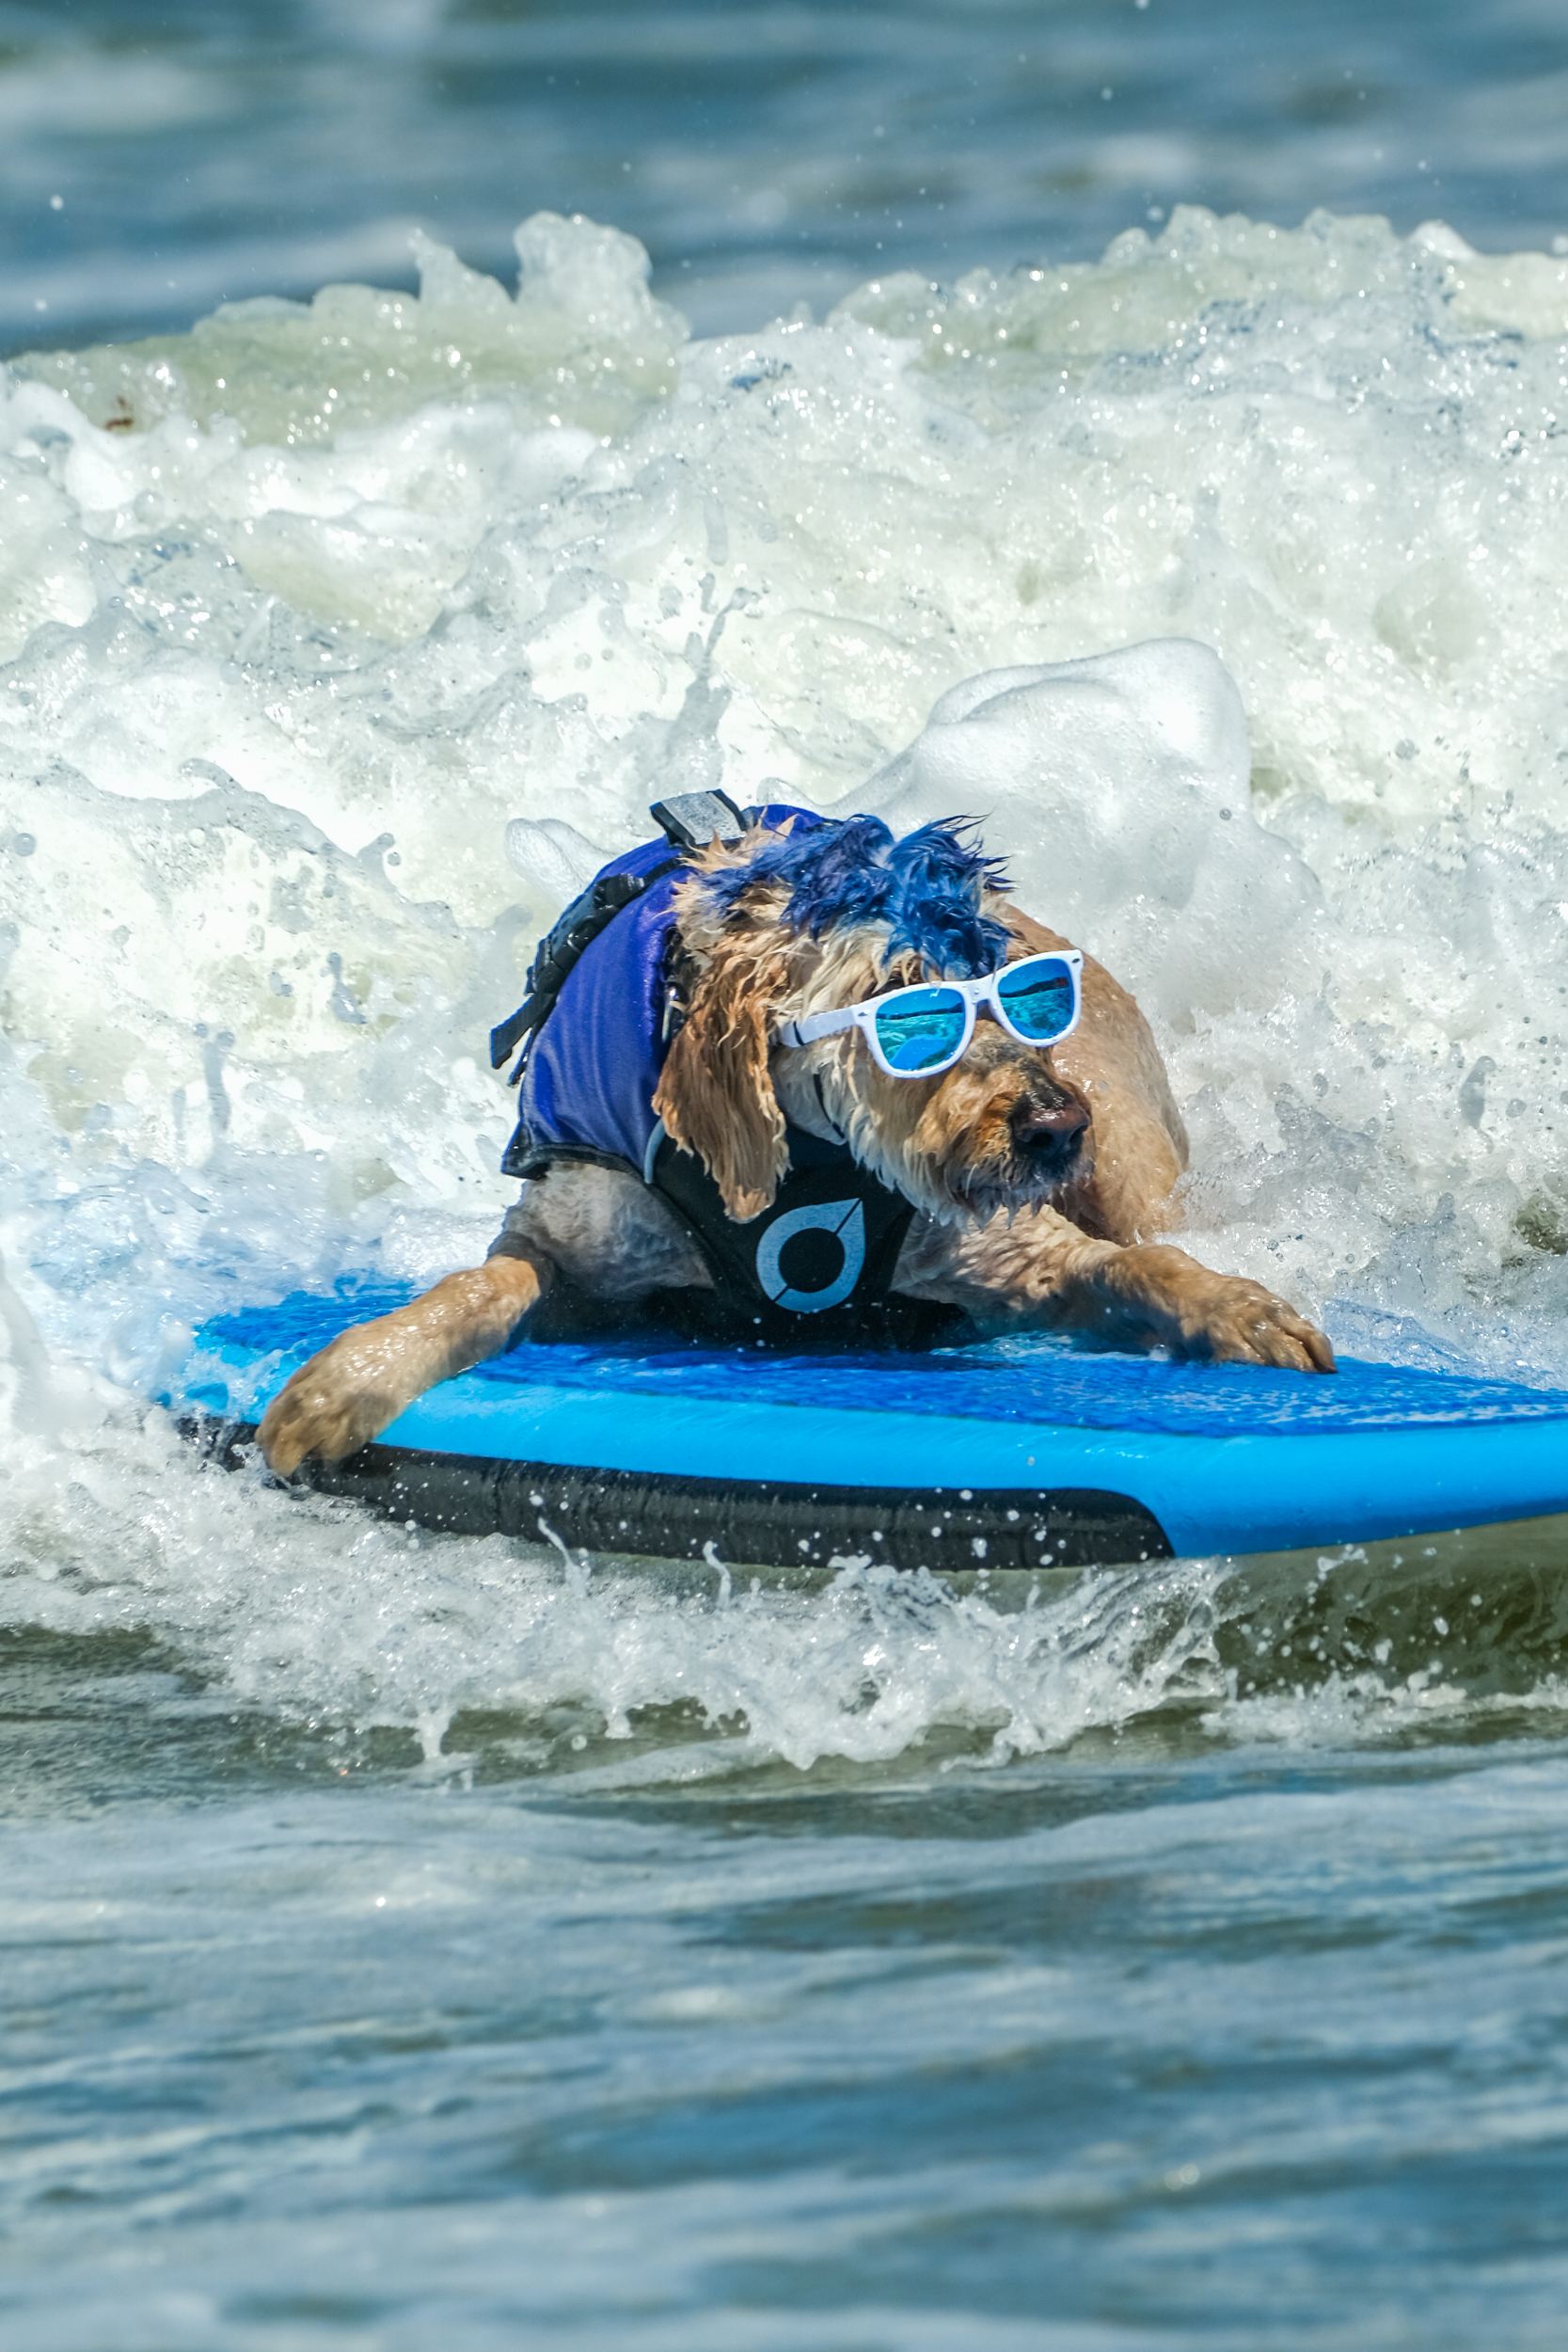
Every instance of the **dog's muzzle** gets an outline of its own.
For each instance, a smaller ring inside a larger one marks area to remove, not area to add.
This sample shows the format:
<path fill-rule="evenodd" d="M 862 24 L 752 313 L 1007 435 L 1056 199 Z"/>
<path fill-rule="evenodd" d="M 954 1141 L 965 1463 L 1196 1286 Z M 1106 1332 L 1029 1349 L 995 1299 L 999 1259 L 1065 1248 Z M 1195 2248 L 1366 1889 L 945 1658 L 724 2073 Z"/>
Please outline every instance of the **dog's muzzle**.
<path fill-rule="evenodd" d="M 1027 1098 L 1015 1106 L 1009 1120 L 1014 1149 L 1034 1178 L 1056 1183 L 1067 1177 L 1078 1158 L 1089 1120 L 1088 1112 L 1072 1098 L 1065 1096 L 1052 1103 Z"/>

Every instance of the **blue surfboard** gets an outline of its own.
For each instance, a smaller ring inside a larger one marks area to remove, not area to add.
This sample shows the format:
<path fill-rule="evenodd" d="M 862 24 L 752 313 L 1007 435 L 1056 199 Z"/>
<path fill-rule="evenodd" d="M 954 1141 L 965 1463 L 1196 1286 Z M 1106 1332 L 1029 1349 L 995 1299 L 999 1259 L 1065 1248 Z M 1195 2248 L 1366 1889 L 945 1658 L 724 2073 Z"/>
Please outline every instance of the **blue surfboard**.
<path fill-rule="evenodd" d="M 309 1484 L 436 1529 L 516 1534 L 654 1557 L 805 1565 L 855 1557 L 948 1571 L 1272 1550 L 1447 1530 L 1568 1511 L 1568 1392 L 1350 1360 L 1335 1378 L 1087 1352 L 1033 1335 L 915 1356 L 799 1357 L 693 1346 L 657 1339 L 521 1344 L 424 1395 L 348 1462 L 306 1468 Z M 233 1457 L 289 1374 L 340 1330 L 405 1302 L 410 1290 L 343 1290 L 328 1297 L 304 1294 L 209 1320 L 164 1402 Z"/>

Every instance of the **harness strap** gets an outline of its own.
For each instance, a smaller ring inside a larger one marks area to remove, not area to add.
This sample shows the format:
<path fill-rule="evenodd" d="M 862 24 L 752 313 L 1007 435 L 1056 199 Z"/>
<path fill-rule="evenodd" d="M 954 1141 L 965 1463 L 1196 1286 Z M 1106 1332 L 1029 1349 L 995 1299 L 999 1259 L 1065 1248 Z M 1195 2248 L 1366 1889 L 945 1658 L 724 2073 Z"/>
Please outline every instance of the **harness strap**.
<path fill-rule="evenodd" d="M 642 874 L 601 874 L 565 911 L 539 946 L 527 977 L 528 996 L 523 1005 L 490 1033 L 491 1067 L 499 1070 L 520 1042 L 537 1033 L 553 1009 L 568 976 L 593 940 L 628 905 L 686 862 L 677 854 Z M 509 1078 L 510 1086 L 518 1084 L 528 1057 L 526 1046 Z"/>
<path fill-rule="evenodd" d="M 568 906 L 538 947 L 527 977 L 528 995 L 523 1005 L 490 1032 L 491 1067 L 499 1070 L 519 1044 L 524 1047 L 507 1083 L 516 1087 L 526 1067 L 530 1044 L 551 1013 L 569 975 L 583 953 L 616 914 L 685 863 L 689 852 L 715 838 L 735 841 L 759 811 L 741 811 L 721 790 L 675 795 L 653 804 L 650 814 L 657 819 L 676 854 L 642 874 L 624 873 L 601 874 Z M 665 1041 L 672 1035 L 672 1006 L 666 1002 Z"/>

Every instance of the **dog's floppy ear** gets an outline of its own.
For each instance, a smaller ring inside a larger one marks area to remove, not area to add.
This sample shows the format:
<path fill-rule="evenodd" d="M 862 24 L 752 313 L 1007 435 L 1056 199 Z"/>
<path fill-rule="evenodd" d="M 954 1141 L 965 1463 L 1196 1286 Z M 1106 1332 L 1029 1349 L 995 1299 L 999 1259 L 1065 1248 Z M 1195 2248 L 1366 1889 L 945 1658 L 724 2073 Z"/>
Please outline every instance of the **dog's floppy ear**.
<path fill-rule="evenodd" d="M 726 1213 L 734 1221 L 748 1222 L 770 1205 L 788 1163 L 785 1124 L 769 1079 L 768 1056 L 780 1007 L 790 985 L 790 945 L 773 927 L 749 926 L 737 930 L 725 928 L 712 943 L 707 964 L 693 991 L 688 1018 L 671 1046 L 653 1105 L 673 1140 L 698 1154 L 720 1190 Z"/>

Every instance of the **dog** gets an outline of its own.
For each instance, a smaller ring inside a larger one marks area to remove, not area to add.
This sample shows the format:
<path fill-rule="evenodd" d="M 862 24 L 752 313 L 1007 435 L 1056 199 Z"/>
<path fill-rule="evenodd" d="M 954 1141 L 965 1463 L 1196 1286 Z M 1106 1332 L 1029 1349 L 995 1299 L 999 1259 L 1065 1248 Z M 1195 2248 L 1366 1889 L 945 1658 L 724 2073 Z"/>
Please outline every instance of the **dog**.
<path fill-rule="evenodd" d="M 1168 1241 L 1188 1140 L 1151 1033 L 1134 1000 L 1101 965 L 1025 913 L 963 818 L 927 825 L 896 842 L 882 821 L 773 807 L 741 813 L 719 795 L 729 818 L 703 838 L 659 806 L 670 838 L 618 861 L 562 918 L 531 972 L 531 1002 L 497 1033 L 499 1061 L 524 1040 L 523 1116 L 505 1164 L 525 1184 L 483 1265 L 449 1275 L 412 1304 L 342 1334 L 296 1372 L 268 1407 L 258 1433 L 269 1468 L 286 1477 L 309 1455 L 334 1463 L 371 1440 L 421 1392 L 527 1336 L 629 1326 L 677 1306 L 690 1327 L 737 1339 L 859 1346 L 1033 1329 L 1076 1333 L 1101 1346 L 1331 1374 L 1330 1342 L 1290 1304 L 1249 1279 L 1212 1272 Z M 917 1034 L 913 1073 L 888 1059 L 887 1035 L 940 1029 L 943 1065 Z M 1057 1015 L 1028 1010 L 1036 981 L 1056 992 Z"/>

